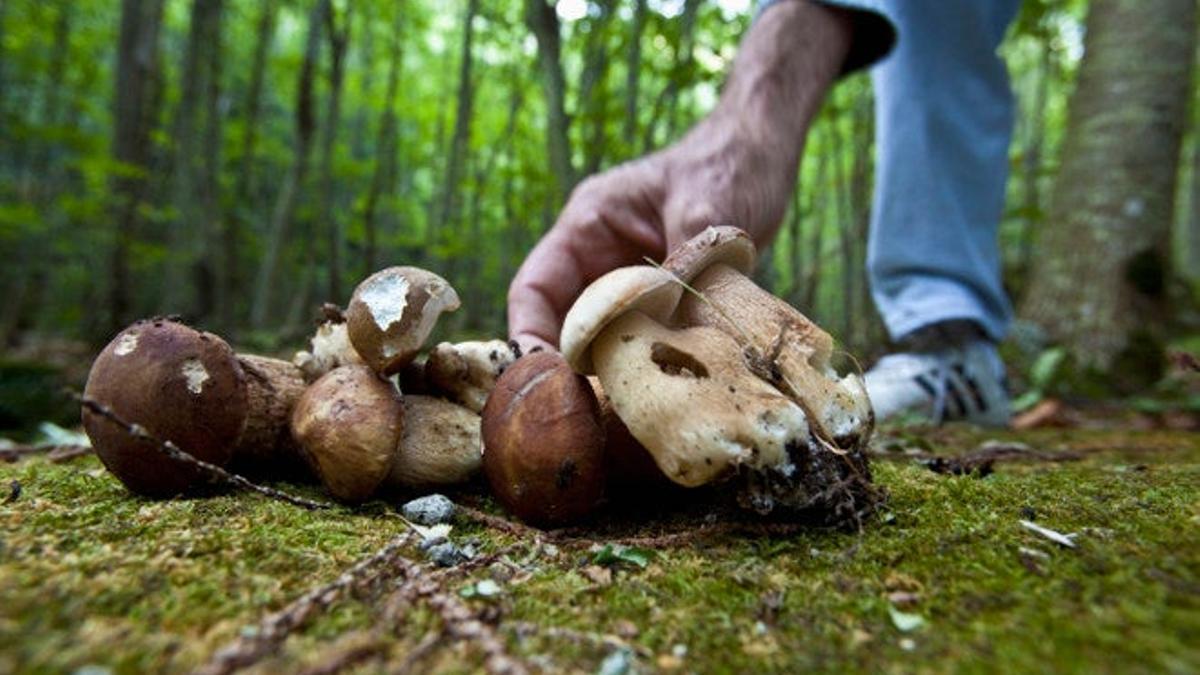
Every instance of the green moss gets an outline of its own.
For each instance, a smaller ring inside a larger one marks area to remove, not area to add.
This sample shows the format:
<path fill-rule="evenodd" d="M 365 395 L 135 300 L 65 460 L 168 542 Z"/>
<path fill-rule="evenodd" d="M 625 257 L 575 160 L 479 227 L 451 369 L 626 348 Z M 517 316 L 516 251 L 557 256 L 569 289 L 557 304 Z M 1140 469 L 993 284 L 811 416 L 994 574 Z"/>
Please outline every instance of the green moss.
<path fill-rule="evenodd" d="M 496 605 L 507 627 L 523 622 L 596 634 L 627 634 L 645 666 L 708 671 L 1141 671 L 1194 672 L 1200 665 L 1200 442 L 1193 433 L 1048 431 L 997 436 L 1022 440 L 1042 450 L 1077 450 L 1087 457 L 1077 462 L 1003 464 L 987 479 L 941 476 L 902 459 L 876 462 L 876 477 L 892 494 L 885 516 L 859 533 L 812 530 L 781 539 L 723 536 L 663 550 L 647 568 L 617 567 L 612 584 L 598 584 L 586 571 L 587 551 L 563 545 L 557 556 L 533 556 L 529 572 L 506 582 Z M 106 665 L 119 672 L 187 670 L 262 616 L 337 574 L 404 528 L 381 502 L 359 509 L 314 514 L 243 493 L 155 503 L 130 496 L 91 459 L 64 466 L 35 459 L 0 467 L 1 483 L 21 482 L 21 498 L 0 506 L 0 670 L 68 671 L 86 664 Z M 267 668 L 288 671 L 321 661 L 377 624 L 378 597 L 346 598 L 288 642 Z M 603 647 L 539 632 L 519 638 L 509 630 L 514 652 L 545 665 L 593 671 L 605 654 Z M 420 609 L 403 621 L 387 656 L 392 666 L 437 622 Z M 946 454 L 973 448 L 983 438 L 968 429 L 921 434 L 928 446 Z M 905 634 L 891 622 L 889 593 L 910 593 L 904 611 L 924 617 L 924 626 Z M 1078 533 L 1076 549 L 1064 549 L 1020 527 L 1019 519 L 1032 517 L 1045 528 Z M 445 646 L 426 665 L 457 671 L 478 666 L 477 655 Z M 479 536 L 486 550 L 515 540 L 475 525 L 459 525 L 455 537 Z M 605 522 L 606 531 L 636 534 L 645 527 L 639 522 Z M 675 516 L 653 526 L 690 527 L 702 516 Z M 682 660 L 672 655 L 680 644 L 687 648 Z"/>

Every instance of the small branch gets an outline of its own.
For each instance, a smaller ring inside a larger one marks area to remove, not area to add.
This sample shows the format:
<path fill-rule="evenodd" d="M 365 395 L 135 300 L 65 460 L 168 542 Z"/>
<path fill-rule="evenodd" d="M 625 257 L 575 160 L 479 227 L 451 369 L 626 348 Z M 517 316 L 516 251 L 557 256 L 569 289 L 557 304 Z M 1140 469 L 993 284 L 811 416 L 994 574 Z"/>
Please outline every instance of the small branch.
<path fill-rule="evenodd" d="M 319 510 L 336 508 L 333 504 L 311 500 L 272 488 L 259 485 L 237 474 L 232 473 L 221 467 L 199 459 L 181 449 L 171 441 L 157 438 L 140 425 L 128 422 L 101 403 L 73 391 L 67 392 L 86 409 L 110 421 L 122 429 L 133 438 L 153 444 L 158 450 L 172 459 L 198 469 L 221 482 L 258 493 L 269 498 L 285 502 L 311 510 Z"/>
<path fill-rule="evenodd" d="M 385 546 L 370 556 L 360 560 L 333 581 L 308 592 L 281 610 L 268 616 L 261 621 L 252 635 L 240 637 L 215 652 L 206 664 L 193 671 L 193 675 L 225 675 L 253 665 L 277 649 L 288 636 L 338 599 L 348 590 L 369 580 L 377 580 L 393 570 L 405 572 L 416 566 L 400 556 L 402 547 L 410 541 L 410 533 L 404 532 L 394 538 Z M 376 575 L 370 574 L 377 569 L 387 570 Z"/>
<path fill-rule="evenodd" d="M 456 506 L 456 510 L 470 520 L 477 522 L 487 527 L 518 536 L 530 536 L 539 537 L 545 534 L 543 531 L 502 517 L 489 514 L 483 511 L 460 503 Z"/>
<path fill-rule="evenodd" d="M 392 675 L 405 675 L 410 672 L 423 659 L 435 648 L 444 636 L 443 630 L 434 630 L 427 633 L 424 637 L 405 657 L 401 663 L 392 673 Z"/>

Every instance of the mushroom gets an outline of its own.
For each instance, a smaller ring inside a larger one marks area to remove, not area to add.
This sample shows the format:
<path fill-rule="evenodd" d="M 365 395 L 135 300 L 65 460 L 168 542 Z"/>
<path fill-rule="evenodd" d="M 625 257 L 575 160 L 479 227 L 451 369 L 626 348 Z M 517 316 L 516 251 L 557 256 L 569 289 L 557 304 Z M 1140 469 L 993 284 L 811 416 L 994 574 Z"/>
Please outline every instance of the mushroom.
<path fill-rule="evenodd" d="M 482 411 L 488 397 L 495 386 L 496 379 L 519 357 L 515 344 L 500 340 L 485 341 L 469 341 L 456 344 L 445 342 L 439 344 L 430 351 L 425 367 L 425 377 L 432 391 L 446 396 L 478 413 Z"/>
<path fill-rule="evenodd" d="M 349 340 L 363 360 L 377 372 L 386 375 L 395 374 L 414 359 L 443 312 L 456 310 L 460 305 L 459 297 L 447 281 L 434 273 L 414 267 L 390 267 L 371 275 L 356 288 L 346 313 Z"/>
<path fill-rule="evenodd" d="M 325 316 L 310 341 L 310 350 L 297 352 L 291 362 L 304 373 L 305 381 L 311 383 L 335 368 L 345 365 L 363 364 L 363 360 L 350 342 L 346 320 L 340 309 L 334 305 L 328 304 L 323 307 Z"/>
<path fill-rule="evenodd" d="M 629 488 L 672 485 L 656 464 L 653 457 L 632 434 L 616 412 L 609 397 L 604 391 L 598 377 L 588 376 L 588 380 L 599 403 L 601 424 L 605 434 L 605 457 L 606 471 L 610 486 Z"/>
<path fill-rule="evenodd" d="M 840 378 L 831 365 L 833 338 L 792 306 L 759 287 L 748 276 L 754 265 L 754 245 L 741 229 L 726 226 L 711 227 L 679 246 L 664 262 L 664 267 L 698 292 L 684 295 L 673 319 L 683 326 L 711 326 L 729 333 L 750 353 L 755 372 L 793 399 L 808 414 L 814 433 L 822 442 L 844 451 L 860 451 L 869 439 L 874 423 L 873 412 L 861 378 L 853 374 Z"/>
<path fill-rule="evenodd" d="M 399 392 L 386 380 L 364 365 L 350 365 L 334 369 L 319 379 L 306 390 L 292 412 L 291 421 L 292 434 L 301 447 L 306 461 L 330 494 L 345 502 L 361 502 L 373 495 L 389 474 L 400 442 L 405 412 Z"/>
<path fill-rule="evenodd" d="M 457 404 L 430 397 L 400 394 L 393 384 L 363 364 L 336 368 L 308 388 L 292 414 L 292 431 L 308 463 L 331 495 L 346 502 L 361 502 L 385 488 L 408 488 L 451 485 L 468 481 L 479 469 L 481 461 L 480 416 Z"/>
<path fill-rule="evenodd" d="M 808 416 L 800 405 L 749 369 L 744 348 L 730 335 L 712 326 L 669 327 L 682 287 L 669 272 L 654 267 L 630 267 L 617 269 L 599 278 L 583 292 L 565 319 L 559 345 L 577 371 L 587 373 L 594 370 L 619 417 L 671 480 L 692 488 L 737 474 L 741 482 L 740 503 L 763 514 L 780 505 L 792 508 L 807 507 L 819 499 L 825 486 L 836 484 L 840 476 L 840 457 L 825 450 L 813 436 Z"/>
<path fill-rule="evenodd" d="M 277 470 L 294 458 L 294 448 L 286 431 L 288 414 L 304 387 L 300 371 L 287 362 L 257 356 L 237 355 L 221 337 L 194 329 L 174 319 L 160 318 L 136 322 L 119 333 L 98 355 L 92 366 L 83 394 L 113 411 L 117 416 L 146 428 L 153 436 L 170 441 L 193 457 L 222 467 L 233 463 Z M 182 493 L 206 479 L 200 470 L 169 458 L 148 441 L 137 440 L 109 420 L 86 409 L 82 412 L 83 425 L 104 466 L 133 492 L 161 498 Z"/>
<path fill-rule="evenodd" d="M 482 461 L 481 421 L 479 414 L 463 406 L 434 397 L 404 394 L 403 398 L 404 412 L 404 426 L 397 455 L 385 483 L 389 485 L 417 488 L 466 482 L 479 471 Z"/>
<path fill-rule="evenodd" d="M 549 352 L 535 352 L 519 359 L 501 375 L 483 410 L 484 471 L 494 494 L 504 507 L 526 521 L 536 525 L 561 524 L 587 516 L 597 505 L 605 491 L 604 431 L 600 423 L 598 403 L 586 379 L 574 373 L 560 354 Z"/>

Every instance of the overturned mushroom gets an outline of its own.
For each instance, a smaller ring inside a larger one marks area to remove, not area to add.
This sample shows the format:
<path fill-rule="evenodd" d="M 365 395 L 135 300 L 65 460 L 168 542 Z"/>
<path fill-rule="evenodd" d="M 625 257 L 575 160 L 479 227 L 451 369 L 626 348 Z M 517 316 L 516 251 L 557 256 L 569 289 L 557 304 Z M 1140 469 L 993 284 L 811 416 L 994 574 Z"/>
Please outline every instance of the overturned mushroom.
<path fill-rule="evenodd" d="M 290 472 L 296 455 L 286 430 L 288 415 L 304 386 L 300 371 L 287 362 L 257 356 L 237 355 L 219 336 L 195 330 L 176 320 L 162 318 L 136 322 L 121 332 L 102 350 L 91 367 L 84 396 L 107 407 L 122 418 L 146 428 L 152 435 L 170 441 L 195 458 L 220 466 L 233 464 L 283 473 Z M 160 497 L 182 493 L 205 479 L 197 469 L 180 463 L 159 452 L 151 442 L 136 440 L 111 421 L 85 409 L 82 415 L 84 427 L 103 464 L 134 493 Z"/>
<path fill-rule="evenodd" d="M 405 421 L 398 451 L 386 481 L 386 485 L 415 488 L 456 484 L 469 480 L 480 470 L 482 458 L 481 421 L 478 414 L 462 406 L 434 397 L 404 394 Z"/>
<path fill-rule="evenodd" d="M 349 339 L 346 321 L 340 310 L 331 305 L 326 307 L 326 317 L 319 325 L 310 342 L 310 349 L 296 353 L 292 360 L 293 364 L 300 368 L 307 382 L 311 383 L 335 368 L 345 365 L 363 364 L 363 360 L 355 350 Z"/>
<path fill-rule="evenodd" d="M 676 308 L 667 289 L 673 289 L 676 300 L 682 287 L 670 273 L 650 266 L 618 269 L 598 279 L 583 293 L 564 321 L 561 343 L 563 351 L 580 372 L 595 371 L 621 420 L 654 457 L 659 468 L 677 484 L 697 486 L 735 475 L 740 479 L 740 503 L 763 514 L 778 506 L 795 509 L 821 504 L 826 488 L 837 484 L 847 470 L 843 457 L 821 445 L 802 406 L 750 369 L 745 349 L 731 335 L 709 325 L 672 329 L 669 318 Z"/>
<path fill-rule="evenodd" d="M 598 403 L 586 379 L 574 373 L 559 353 L 537 352 L 518 359 L 500 378 L 483 411 L 484 471 L 494 494 L 503 506 L 525 521 L 539 525 L 561 524 L 584 517 L 596 507 L 605 490 L 604 432 L 600 422 Z"/>
<path fill-rule="evenodd" d="M 869 439 L 875 418 L 861 378 L 853 374 L 840 378 L 832 367 L 833 337 L 787 303 L 765 291 L 746 276 L 753 269 L 754 247 L 744 232 L 734 227 L 711 227 L 678 247 L 664 262 L 664 267 L 697 290 L 698 295 L 689 293 L 683 296 L 673 320 L 684 326 L 713 326 L 733 336 L 748 352 L 753 370 L 804 408 L 819 440 L 843 451 L 861 451 Z"/>
<path fill-rule="evenodd" d="M 496 379 L 519 357 L 515 345 L 501 340 L 471 341 L 454 344 L 446 342 L 440 343 L 430 351 L 424 370 L 426 381 L 432 390 L 456 401 L 476 412 L 481 412 L 488 397 L 495 386 Z"/>
<path fill-rule="evenodd" d="M 389 267 L 370 276 L 356 288 L 346 313 L 349 340 L 363 360 L 377 372 L 386 375 L 395 374 L 415 358 L 442 313 L 458 309 L 460 302 L 458 295 L 446 280 L 431 272 L 413 267 Z"/>

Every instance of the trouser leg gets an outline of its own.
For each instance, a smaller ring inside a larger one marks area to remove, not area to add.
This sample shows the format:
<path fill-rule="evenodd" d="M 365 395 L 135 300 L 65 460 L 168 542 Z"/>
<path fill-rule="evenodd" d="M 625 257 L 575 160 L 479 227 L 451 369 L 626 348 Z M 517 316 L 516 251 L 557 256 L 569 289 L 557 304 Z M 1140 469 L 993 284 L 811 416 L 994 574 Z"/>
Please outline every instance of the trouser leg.
<path fill-rule="evenodd" d="M 1011 318 L 1012 308 L 1002 286 L 997 228 L 1003 211 L 1014 106 L 1006 68 L 995 51 L 1019 5 L 1019 0 L 898 0 L 889 4 L 900 35 L 895 52 L 872 71 L 876 100 L 877 175 L 867 263 L 873 298 L 893 339 L 924 326 L 948 319 L 972 319 L 996 340 L 1002 338 Z"/>

